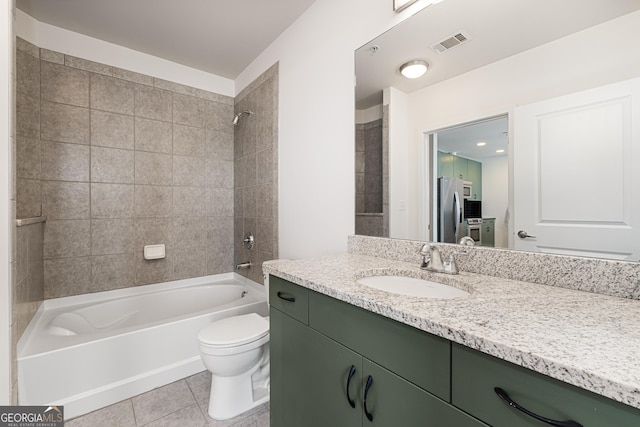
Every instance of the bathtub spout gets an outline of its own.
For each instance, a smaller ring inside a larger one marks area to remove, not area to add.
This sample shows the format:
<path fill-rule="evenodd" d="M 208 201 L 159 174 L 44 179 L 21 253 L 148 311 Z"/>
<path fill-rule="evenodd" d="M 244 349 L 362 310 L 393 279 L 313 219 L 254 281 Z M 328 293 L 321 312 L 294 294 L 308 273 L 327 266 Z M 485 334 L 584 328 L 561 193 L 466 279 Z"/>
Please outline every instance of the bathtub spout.
<path fill-rule="evenodd" d="M 236 265 L 236 270 L 243 269 L 247 269 L 251 268 L 252 264 L 251 262 L 245 262 Z"/>

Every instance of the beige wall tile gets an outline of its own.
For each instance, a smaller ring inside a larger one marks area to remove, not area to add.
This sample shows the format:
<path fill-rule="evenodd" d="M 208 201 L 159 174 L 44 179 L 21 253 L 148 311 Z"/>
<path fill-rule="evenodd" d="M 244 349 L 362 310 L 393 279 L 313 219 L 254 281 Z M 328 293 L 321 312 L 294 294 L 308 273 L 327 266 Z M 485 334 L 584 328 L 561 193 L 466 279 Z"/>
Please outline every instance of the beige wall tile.
<path fill-rule="evenodd" d="M 96 292 L 135 286 L 135 259 L 134 254 L 126 253 L 124 254 L 116 254 L 95 256 L 91 257 L 92 283 L 92 290 Z"/>
<path fill-rule="evenodd" d="M 16 174 L 17 178 L 40 179 L 41 171 L 41 148 L 39 138 L 33 138 L 21 136 L 16 136 Z"/>
<path fill-rule="evenodd" d="M 17 51 L 15 59 L 16 65 L 16 92 L 24 94 L 30 97 L 40 97 L 40 62 L 38 58 L 21 51 Z"/>
<path fill-rule="evenodd" d="M 135 216 L 139 218 L 150 217 L 171 217 L 173 205 L 173 188 L 170 186 L 135 185 Z"/>
<path fill-rule="evenodd" d="M 205 125 L 207 129 L 215 130 L 233 133 L 234 129 L 232 122 L 234 115 L 234 107 L 235 106 L 216 102 L 208 101 L 205 105 L 206 110 L 205 117 Z"/>
<path fill-rule="evenodd" d="M 61 143 L 46 141 L 42 141 L 41 145 L 42 155 L 41 167 L 42 169 L 41 175 L 43 180 L 80 181 L 89 181 L 90 163 L 90 147 L 82 145 Z"/>
<path fill-rule="evenodd" d="M 173 216 L 206 216 L 206 189 L 202 187 L 174 187 L 173 204 Z"/>
<path fill-rule="evenodd" d="M 90 257 L 81 257 L 77 258 L 66 258 L 47 260 L 44 261 L 45 280 L 45 299 L 55 298 L 91 292 L 91 261 Z"/>
<path fill-rule="evenodd" d="M 89 73 L 81 70 L 49 62 L 43 61 L 41 65 L 41 79 L 42 83 L 41 92 L 42 100 L 84 107 L 89 107 Z"/>
<path fill-rule="evenodd" d="M 93 146 L 91 149 L 91 182 L 97 182 L 120 183 L 134 183 L 134 151 Z"/>
<path fill-rule="evenodd" d="M 90 187 L 89 183 L 68 182 L 54 181 L 43 181 L 42 184 L 42 209 L 43 213 L 49 220 L 58 219 L 90 219 Z"/>
<path fill-rule="evenodd" d="M 17 218 L 31 218 L 40 216 L 42 212 L 42 205 L 41 184 L 39 180 L 35 180 L 18 178 L 16 181 L 17 197 L 16 212 Z"/>
<path fill-rule="evenodd" d="M 134 216 L 134 186 L 125 184 L 109 184 L 91 183 L 91 218 L 130 218 Z"/>
<path fill-rule="evenodd" d="M 173 164 L 171 155 L 155 153 L 139 152 L 135 153 L 135 184 L 141 184 L 164 185 L 172 185 L 173 181 Z"/>
<path fill-rule="evenodd" d="M 215 216 L 222 217 L 234 215 L 234 189 L 214 188 L 207 188 L 207 203 L 206 210 L 208 216 Z"/>
<path fill-rule="evenodd" d="M 129 253 L 135 252 L 135 234 L 134 219 L 91 219 L 91 255 L 97 255 Z"/>
<path fill-rule="evenodd" d="M 208 187 L 225 188 L 234 188 L 234 162 L 225 160 L 221 160 L 213 158 L 206 158 L 206 184 Z"/>
<path fill-rule="evenodd" d="M 173 279 L 173 267 L 172 250 L 168 249 L 166 251 L 166 258 L 154 260 L 144 260 L 142 251 L 141 253 L 136 252 L 136 285 L 141 285 L 168 281 Z"/>
<path fill-rule="evenodd" d="M 124 149 L 134 149 L 134 118 L 130 116 L 96 110 L 91 110 L 91 145 Z"/>
<path fill-rule="evenodd" d="M 172 121 L 172 93 L 168 91 L 149 87 L 142 85 L 135 85 L 135 113 L 136 117 L 140 117 L 170 122 Z"/>
<path fill-rule="evenodd" d="M 206 251 L 204 247 L 188 247 L 174 249 L 174 268 L 173 276 L 175 280 L 203 276 L 207 274 L 207 262 Z"/>
<path fill-rule="evenodd" d="M 177 186 L 195 186 L 204 187 L 206 184 L 206 159 L 203 157 L 185 156 L 173 155 L 173 184 Z"/>
<path fill-rule="evenodd" d="M 201 128 L 197 128 L 193 127 L 174 124 L 173 129 L 173 154 L 179 154 L 203 156 L 205 155 L 205 130 Z"/>
<path fill-rule="evenodd" d="M 207 248 L 207 275 L 226 273 L 224 272 L 234 271 L 234 249 L 233 245 L 226 245 L 224 246 L 212 246 Z"/>
<path fill-rule="evenodd" d="M 135 72 L 115 67 L 112 67 L 112 75 L 117 78 L 129 81 L 134 83 L 138 83 L 150 86 L 153 86 L 153 77 L 142 74 Z"/>
<path fill-rule="evenodd" d="M 207 237 L 208 221 L 206 217 L 178 217 L 173 220 L 174 232 L 173 230 L 174 241 L 173 248 L 180 248 L 196 246 L 203 247 L 207 245 Z"/>
<path fill-rule="evenodd" d="M 135 247 L 137 252 L 146 245 L 164 244 L 167 250 L 171 249 L 173 245 L 173 220 L 170 218 L 136 218 L 135 222 L 136 234 L 136 238 Z"/>
<path fill-rule="evenodd" d="M 154 152 L 172 154 L 172 144 L 173 132 L 171 123 L 135 117 L 135 150 Z"/>
<path fill-rule="evenodd" d="M 65 58 L 63 53 L 57 52 L 49 49 L 41 48 L 40 51 L 40 59 L 43 61 L 53 62 L 54 63 L 64 65 Z"/>
<path fill-rule="evenodd" d="M 134 109 L 134 84 L 120 79 L 96 74 L 91 74 L 91 100 L 90 105 L 92 109 L 100 110 L 129 115 L 133 115 Z"/>
<path fill-rule="evenodd" d="M 41 106 L 41 139 L 51 141 L 72 143 L 79 144 L 90 144 L 90 122 L 89 109 L 80 107 L 42 101 Z"/>
<path fill-rule="evenodd" d="M 207 224 L 207 233 L 206 246 L 232 246 L 234 242 L 233 237 L 234 218 L 231 216 L 227 217 L 209 217 Z"/>
<path fill-rule="evenodd" d="M 77 68 L 77 69 L 89 71 L 93 73 L 101 74 L 111 76 L 112 72 L 111 67 L 107 65 L 92 61 L 68 55 L 65 55 L 65 65 L 69 67 Z"/>
<path fill-rule="evenodd" d="M 211 130 L 206 130 L 206 156 L 223 160 L 234 161 L 234 142 L 233 133 Z"/>
<path fill-rule="evenodd" d="M 40 100 L 39 95 L 36 97 L 30 96 L 21 92 L 16 92 L 16 135 L 36 138 L 40 138 Z"/>
<path fill-rule="evenodd" d="M 204 127 L 205 101 L 196 97 L 179 94 L 173 94 L 173 122 L 179 124 L 202 128 Z"/>
<path fill-rule="evenodd" d="M 90 220 L 48 220 L 45 225 L 44 238 L 44 249 L 43 254 L 45 259 L 63 258 L 72 257 L 80 257 L 90 255 Z"/>

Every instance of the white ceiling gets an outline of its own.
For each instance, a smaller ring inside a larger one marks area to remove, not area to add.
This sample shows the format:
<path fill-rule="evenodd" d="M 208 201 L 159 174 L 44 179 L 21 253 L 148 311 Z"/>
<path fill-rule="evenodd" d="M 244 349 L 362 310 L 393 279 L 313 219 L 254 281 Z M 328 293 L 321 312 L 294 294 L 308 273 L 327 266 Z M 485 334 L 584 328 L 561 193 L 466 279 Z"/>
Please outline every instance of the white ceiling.
<path fill-rule="evenodd" d="M 452 128 L 439 131 L 437 133 L 438 150 L 451 153 L 475 160 L 482 161 L 489 158 L 498 157 L 508 157 L 508 120 L 506 116 L 495 118 L 463 125 Z M 478 146 L 478 142 L 484 142 L 486 145 Z M 499 149 L 504 150 L 502 153 L 496 153 Z"/>
<path fill-rule="evenodd" d="M 356 55 L 356 109 L 365 109 L 382 102 L 381 89 L 388 87 L 394 87 L 406 93 L 428 86 L 571 34 L 581 30 L 640 9 L 640 0 L 446 0 L 428 7 L 359 49 Z M 412 59 L 426 59 L 431 66 L 425 76 L 412 80 L 401 77 L 398 66 Z M 469 34 L 471 41 L 441 54 L 437 53 L 430 47 L 461 30 Z M 374 44 L 380 48 L 373 54 L 370 49 Z"/>
<path fill-rule="evenodd" d="M 96 0 L 16 0 L 16 7 L 39 21 L 139 51 L 227 78 L 234 79 L 273 41 L 301 15 L 315 0 Z"/>

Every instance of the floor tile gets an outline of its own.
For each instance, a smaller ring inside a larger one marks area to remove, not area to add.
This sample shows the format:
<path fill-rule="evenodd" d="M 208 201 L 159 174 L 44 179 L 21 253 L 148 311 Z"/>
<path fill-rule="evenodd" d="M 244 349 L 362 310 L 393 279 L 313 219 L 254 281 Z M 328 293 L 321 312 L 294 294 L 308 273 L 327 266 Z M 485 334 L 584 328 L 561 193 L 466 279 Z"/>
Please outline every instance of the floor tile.
<path fill-rule="evenodd" d="M 204 371 L 189 377 L 185 379 L 187 383 L 193 393 L 195 398 L 198 402 L 208 400 L 210 392 L 211 382 L 211 373 L 206 370 Z"/>
<path fill-rule="evenodd" d="M 144 427 L 203 427 L 207 425 L 205 418 L 198 405 L 193 405 L 165 416 L 148 424 L 145 424 Z"/>
<path fill-rule="evenodd" d="M 129 399 L 90 413 L 65 422 L 65 427 L 94 427 L 98 426 L 103 427 L 136 427 L 135 419 L 131 400 Z"/>
<path fill-rule="evenodd" d="M 186 382 L 187 381 L 181 380 L 137 396 L 132 399 L 136 422 L 138 426 L 142 426 L 150 422 L 161 418 L 176 411 L 195 405 L 196 402 Z"/>

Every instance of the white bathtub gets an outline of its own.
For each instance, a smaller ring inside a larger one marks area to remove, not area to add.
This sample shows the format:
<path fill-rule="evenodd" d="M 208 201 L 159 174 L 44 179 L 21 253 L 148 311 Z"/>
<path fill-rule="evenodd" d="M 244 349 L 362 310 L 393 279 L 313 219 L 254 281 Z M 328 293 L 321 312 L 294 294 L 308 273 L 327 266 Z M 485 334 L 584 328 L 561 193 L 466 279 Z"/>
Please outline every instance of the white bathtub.
<path fill-rule="evenodd" d="M 66 419 L 81 415 L 204 370 L 200 357 L 197 333 L 201 328 L 215 320 L 234 315 L 256 312 L 266 316 L 268 312 L 264 287 L 234 273 L 210 276 L 98 293 L 68 297 L 45 301 L 18 343 L 18 358 L 19 404 L 24 405 L 64 405 Z"/>

